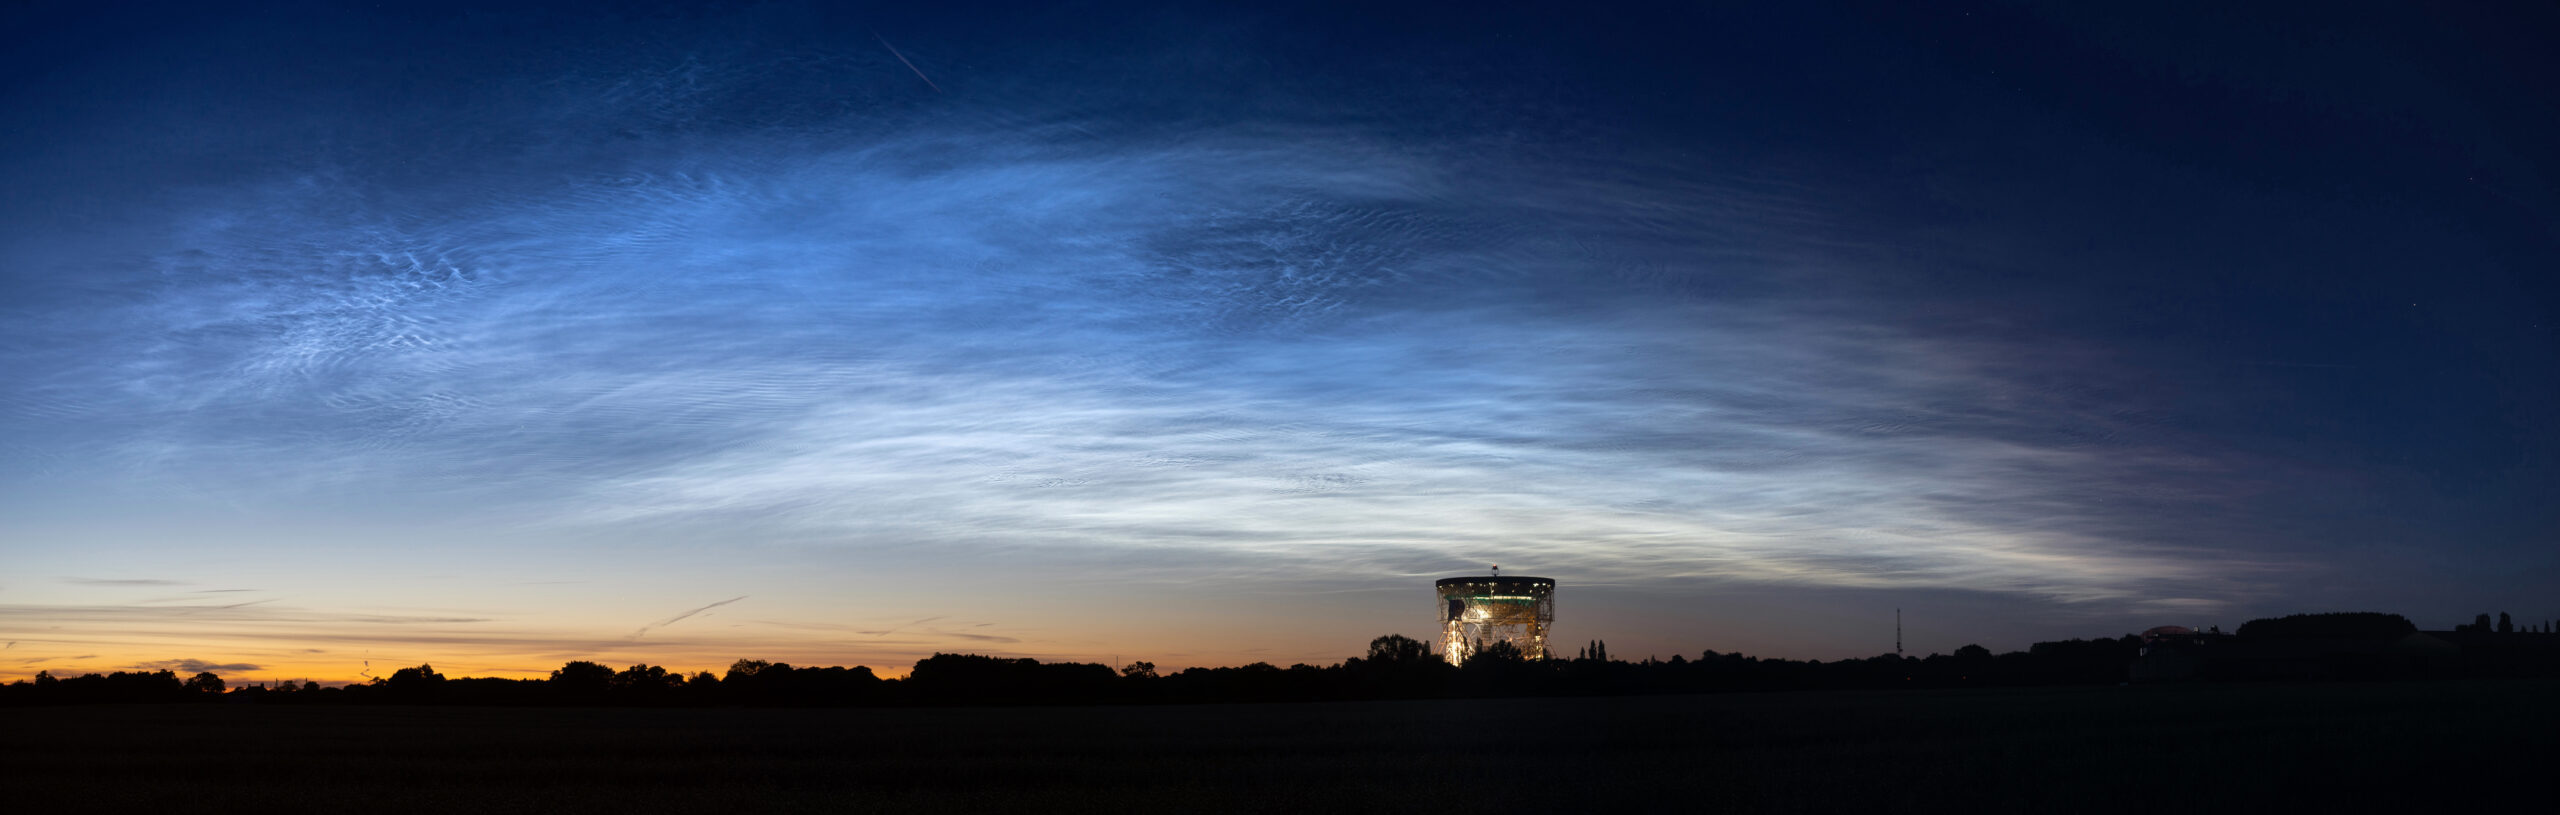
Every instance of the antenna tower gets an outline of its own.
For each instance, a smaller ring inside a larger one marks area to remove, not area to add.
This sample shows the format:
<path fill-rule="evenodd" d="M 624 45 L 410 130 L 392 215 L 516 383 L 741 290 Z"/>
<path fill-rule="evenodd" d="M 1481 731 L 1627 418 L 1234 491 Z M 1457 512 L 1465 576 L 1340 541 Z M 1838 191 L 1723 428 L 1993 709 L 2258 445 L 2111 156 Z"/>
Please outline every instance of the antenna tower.
<path fill-rule="evenodd" d="M 1463 665 L 1468 657 L 1483 647 L 1499 642 L 1510 643 L 1524 659 L 1539 660 L 1550 658 L 1546 645 L 1547 631 L 1553 622 L 1555 581 L 1546 577 L 1488 576 L 1444 578 L 1435 582 L 1435 602 L 1442 631 L 1442 653 L 1451 665 Z"/>

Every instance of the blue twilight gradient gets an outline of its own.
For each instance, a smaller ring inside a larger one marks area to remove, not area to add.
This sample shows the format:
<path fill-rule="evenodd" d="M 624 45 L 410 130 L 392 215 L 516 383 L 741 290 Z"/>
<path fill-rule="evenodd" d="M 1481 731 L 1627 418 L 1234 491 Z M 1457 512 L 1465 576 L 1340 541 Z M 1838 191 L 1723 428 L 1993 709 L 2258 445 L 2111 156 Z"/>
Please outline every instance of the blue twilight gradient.
<path fill-rule="evenodd" d="M 529 672 L 590 655 L 675 662 L 767 655 L 893 667 L 937 649 L 1208 664 L 1340 659 L 1380 632 L 1422 633 L 1424 580 L 1499 563 L 1563 582 L 1565 639 L 1608 637 L 1619 653 L 1731 650 L 1825 658 L 1885 651 L 1891 607 L 1912 608 L 1919 651 L 2300 611 L 2381 608 L 2441 626 L 2491 608 L 2554 616 L 2557 417 L 2555 107 L 2524 75 L 2551 76 L 2553 20 L 2441 17 L 2422 7 L 2256 15 L 2206 7 L 2100 20 L 2011 7 L 1555 12 L 1353 6 L 1261 13 L 1103 7 L 1000 13 L 760 4 L 655 17 L 602 9 L 351 12 L 330 3 L 292 11 L 43 8 L 11 20 L 0 241 L 0 639 L 0 667 L 295 664 L 380 658 Z"/>

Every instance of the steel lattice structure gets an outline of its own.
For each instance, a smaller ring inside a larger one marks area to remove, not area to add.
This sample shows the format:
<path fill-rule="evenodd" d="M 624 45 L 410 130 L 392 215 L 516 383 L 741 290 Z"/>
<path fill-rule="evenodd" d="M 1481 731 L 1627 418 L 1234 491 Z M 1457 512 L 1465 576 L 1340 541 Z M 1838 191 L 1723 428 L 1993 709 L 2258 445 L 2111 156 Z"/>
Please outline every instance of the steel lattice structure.
<path fill-rule="evenodd" d="M 1490 576 L 1445 578 L 1435 582 L 1437 614 L 1441 623 L 1443 654 L 1452 665 L 1461 664 L 1480 649 L 1497 642 L 1510 642 L 1528 659 L 1545 659 L 1548 654 L 1546 644 L 1547 630 L 1553 623 L 1555 581 L 1549 578 Z"/>

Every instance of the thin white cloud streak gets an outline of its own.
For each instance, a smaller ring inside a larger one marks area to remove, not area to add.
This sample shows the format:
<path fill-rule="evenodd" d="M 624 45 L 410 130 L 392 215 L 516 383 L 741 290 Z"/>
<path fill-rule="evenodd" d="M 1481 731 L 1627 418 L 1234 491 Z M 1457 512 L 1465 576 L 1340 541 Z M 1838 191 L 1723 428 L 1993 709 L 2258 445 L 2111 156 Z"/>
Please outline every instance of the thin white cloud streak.
<path fill-rule="evenodd" d="M 239 604 L 203 606 L 151 606 L 36 604 L 0 604 L 0 619 L 33 623 L 145 623 L 153 621 L 183 620 L 192 623 L 248 624 L 257 623 L 340 625 L 430 625 L 487 622 L 484 617 L 368 613 Z"/>

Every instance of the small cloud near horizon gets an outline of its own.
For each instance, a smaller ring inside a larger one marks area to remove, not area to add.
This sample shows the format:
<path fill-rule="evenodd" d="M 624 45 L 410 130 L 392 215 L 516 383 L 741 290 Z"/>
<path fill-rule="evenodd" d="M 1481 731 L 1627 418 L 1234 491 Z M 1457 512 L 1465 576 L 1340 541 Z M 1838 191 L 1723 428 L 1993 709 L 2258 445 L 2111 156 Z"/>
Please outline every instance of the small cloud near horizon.
<path fill-rule="evenodd" d="M 127 667 L 143 670 L 170 670 L 182 673 L 201 673 L 244 672 L 261 670 L 259 665 L 247 663 L 216 663 L 193 658 L 140 663 Z"/>

